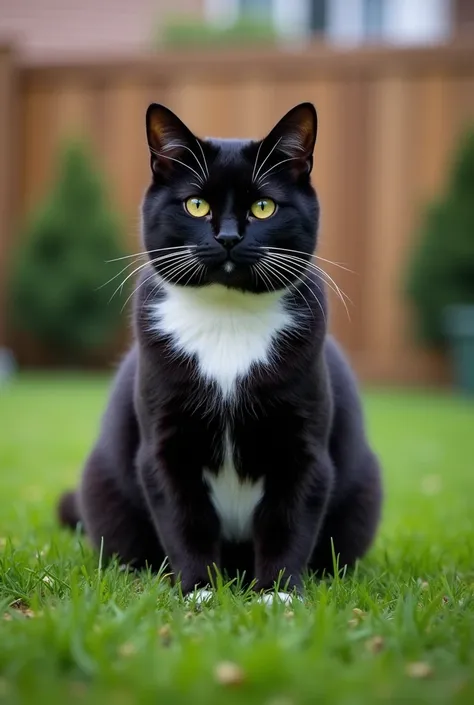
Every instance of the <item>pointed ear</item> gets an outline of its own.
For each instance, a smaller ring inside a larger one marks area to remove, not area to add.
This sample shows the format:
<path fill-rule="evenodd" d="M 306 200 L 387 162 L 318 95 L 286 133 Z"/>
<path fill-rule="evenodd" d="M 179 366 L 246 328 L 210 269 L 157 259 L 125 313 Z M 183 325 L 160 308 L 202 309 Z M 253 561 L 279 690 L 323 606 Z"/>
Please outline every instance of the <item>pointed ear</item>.
<path fill-rule="evenodd" d="M 154 174 L 163 176 L 167 174 L 174 168 L 178 166 L 177 160 L 182 161 L 186 159 L 186 152 L 192 149 L 192 145 L 197 139 L 181 120 L 170 110 L 162 105 L 154 103 L 148 106 L 146 117 L 146 125 L 147 139 L 150 152 L 150 160 L 151 168 Z"/>
<path fill-rule="evenodd" d="M 313 154 L 317 133 L 317 114 L 313 103 L 306 102 L 298 105 L 291 109 L 275 126 L 263 141 L 262 146 L 265 146 L 263 157 L 267 154 L 270 158 L 270 151 L 276 152 L 279 161 L 287 159 L 283 166 L 289 170 L 297 177 L 305 174 L 309 176 L 313 165 Z"/>

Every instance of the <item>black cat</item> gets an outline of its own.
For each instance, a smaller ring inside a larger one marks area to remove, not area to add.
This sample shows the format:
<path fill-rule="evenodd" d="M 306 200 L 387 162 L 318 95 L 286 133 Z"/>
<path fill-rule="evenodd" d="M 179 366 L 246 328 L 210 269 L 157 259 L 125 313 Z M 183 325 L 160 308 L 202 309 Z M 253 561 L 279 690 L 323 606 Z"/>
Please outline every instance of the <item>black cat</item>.
<path fill-rule="evenodd" d="M 136 341 L 118 371 L 97 443 L 88 459 L 79 491 L 63 495 L 58 512 L 63 523 L 74 527 L 80 520 L 94 545 L 134 566 L 160 566 L 167 555 L 174 575 L 180 575 L 183 593 L 207 585 L 213 564 L 230 575 L 245 571 L 259 590 L 271 589 L 281 573 L 290 588 L 301 588 L 304 571 L 333 572 L 333 545 L 341 567 L 353 565 L 370 547 L 378 525 L 382 496 L 379 465 L 367 442 L 357 385 L 342 352 L 326 331 L 325 277 L 313 262 L 319 219 L 318 201 L 310 181 L 317 127 L 315 107 L 305 102 L 288 111 L 263 141 L 199 139 L 169 109 L 153 103 L 147 111 L 146 123 L 153 178 L 142 205 L 142 230 L 147 259 L 136 291 L 134 321 Z"/>

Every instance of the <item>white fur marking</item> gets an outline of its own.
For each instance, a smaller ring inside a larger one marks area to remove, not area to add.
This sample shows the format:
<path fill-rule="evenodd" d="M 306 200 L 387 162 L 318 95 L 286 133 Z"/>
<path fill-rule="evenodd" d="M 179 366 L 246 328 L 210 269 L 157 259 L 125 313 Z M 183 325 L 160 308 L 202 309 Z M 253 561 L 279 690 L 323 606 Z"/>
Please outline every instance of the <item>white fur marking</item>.
<path fill-rule="evenodd" d="M 221 522 L 222 535 L 228 540 L 248 540 L 251 536 L 253 515 L 256 507 L 263 495 L 263 477 L 254 483 L 249 480 L 240 480 L 235 468 L 232 443 L 227 430 L 225 436 L 225 453 L 223 465 L 216 476 L 208 470 L 204 470 L 204 478 L 210 489 L 211 499 Z"/>
<path fill-rule="evenodd" d="M 201 604 L 209 602 L 214 596 L 214 593 L 210 590 L 202 588 L 188 594 L 185 598 L 187 602 L 191 602 L 195 604 Z"/>
<path fill-rule="evenodd" d="M 266 605 L 271 605 L 275 602 L 290 604 L 292 603 L 294 598 L 291 594 L 281 591 L 275 593 L 266 593 L 258 597 L 258 601 Z M 298 596 L 298 599 L 303 599 Z"/>
<path fill-rule="evenodd" d="M 152 327 L 162 334 L 170 335 L 177 353 L 196 357 L 200 373 L 209 381 L 217 382 L 225 398 L 235 394 L 237 380 L 244 377 L 254 364 L 270 364 L 273 342 L 279 333 L 295 325 L 294 319 L 284 306 L 281 292 L 254 294 L 230 289 L 220 285 L 213 285 L 201 288 L 181 287 L 163 283 L 165 295 L 160 301 L 152 304 Z"/>

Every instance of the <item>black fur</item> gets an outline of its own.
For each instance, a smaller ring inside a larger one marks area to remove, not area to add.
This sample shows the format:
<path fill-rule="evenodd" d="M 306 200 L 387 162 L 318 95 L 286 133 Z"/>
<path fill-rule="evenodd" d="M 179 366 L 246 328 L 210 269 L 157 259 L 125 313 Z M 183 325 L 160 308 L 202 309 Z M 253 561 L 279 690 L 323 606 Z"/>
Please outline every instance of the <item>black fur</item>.
<path fill-rule="evenodd" d="M 139 567 L 150 564 L 157 569 L 167 555 L 175 575 L 180 574 L 184 593 L 208 582 L 208 570 L 213 563 L 233 576 L 237 570 L 257 579 L 257 590 L 271 588 L 282 570 L 291 587 L 299 588 L 305 570 L 333 572 L 332 541 L 341 566 L 352 566 L 370 547 L 378 525 L 382 495 L 378 462 L 367 442 L 357 386 L 349 366 L 334 340 L 326 332 L 326 302 L 322 278 L 306 266 L 315 250 L 320 207 L 310 181 L 317 117 L 311 104 L 301 104 L 288 113 L 262 142 L 199 140 L 171 112 L 159 105 L 149 106 L 147 124 L 153 180 L 143 202 L 143 237 L 147 251 L 192 244 L 197 262 L 206 266 L 173 271 L 173 256 L 150 263 L 142 273 L 135 300 L 135 342 L 118 371 L 96 445 L 86 464 L 76 502 L 69 495 L 60 512 L 63 523 L 73 525 L 80 518 L 95 547 L 103 541 L 105 554 Z M 271 365 L 257 365 L 239 382 L 237 402 L 220 398 L 216 385 L 199 375 L 196 359 L 175 353 L 168 337 L 150 329 L 150 303 L 165 295 L 155 274 L 180 286 L 205 287 L 215 283 L 260 295 L 270 288 L 285 291 L 285 303 L 299 325 L 275 341 Z M 255 512 L 251 541 L 240 544 L 222 540 L 219 521 L 203 477 L 203 467 L 216 474 L 222 464 L 224 428 L 230 428 L 236 449 L 235 462 L 239 477 L 264 478 L 264 495 Z M 275 258 L 265 277 L 257 275 L 250 265 L 264 261 L 266 247 L 283 248 L 275 253 L 294 252 L 292 261 Z M 249 215 L 250 205 L 261 197 L 275 200 L 278 211 L 265 221 Z M 182 202 L 197 194 L 211 205 L 210 217 L 191 218 Z M 233 237 L 233 248 L 223 247 L 221 235 Z M 254 171 L 263 163 L 259 184 Z M 223 263 L 232 262 L 232 269 L 226 270 Z"/>

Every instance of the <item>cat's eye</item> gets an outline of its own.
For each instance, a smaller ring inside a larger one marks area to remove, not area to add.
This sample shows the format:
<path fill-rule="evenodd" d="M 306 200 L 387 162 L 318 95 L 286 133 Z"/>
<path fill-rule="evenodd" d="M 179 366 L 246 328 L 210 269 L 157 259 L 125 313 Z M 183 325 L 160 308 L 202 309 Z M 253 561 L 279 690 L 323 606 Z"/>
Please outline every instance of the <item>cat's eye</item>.
<path fill-rule="evenodd" d="M 276 206 L 275 202 L 271 199 L 261 199 L 251 204 L 250 211 L 253 216 L 259 219 L 266 219 L 270 217 L 274 214 L 276 210 Z"/>
<path fill-rule="evenodd" d="M 208 202 L 201 198 L 197 197 L 192 197 L 187 199 L 184 204 L 186 211 L 192 216 L 198 218 L 204 217 L 210 213 L 210 206 Z"/>

